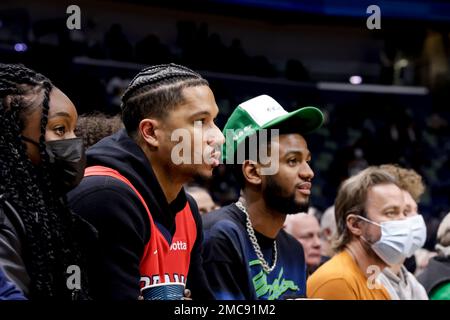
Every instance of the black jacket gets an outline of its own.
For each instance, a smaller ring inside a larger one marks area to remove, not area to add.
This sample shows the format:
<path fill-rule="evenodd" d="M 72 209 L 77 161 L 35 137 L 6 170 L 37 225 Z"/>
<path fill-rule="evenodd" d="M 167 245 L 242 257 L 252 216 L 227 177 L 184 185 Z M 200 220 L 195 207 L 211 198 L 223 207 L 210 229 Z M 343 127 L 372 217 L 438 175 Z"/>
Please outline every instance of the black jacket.
<path fill-rule="evenodd" d="M 23 292 L 24 297 L 30 298 L 31 288 L 31 280 L 26 267 L 25 247 L 27 243 L 25 226 L 19 214 L 11 202 L 6 199 L 4 195 L 0 195 L 0 268 L 3 268 L 4 273 L 15 286 Z M 73 238 L 77 246 L 82 246 L 86 247 L 87 243 L 93 243 L 97 237 L 95 228 L 79 216 L 73 216 L 73 222 L 72 226 Z M 77 296 L 70 292 L 67 298 L 78 300 L 88 299 L 87 293 L 88 285 L 83 277 L 82 282 L 83 291 L 77 291 Z M 82 260 L 77 262 L 81 267 L 84 262 L 82 256 Z M 62 285 L 66 286 L 65 281 Z"/>
<path fill-rule="evenodd" d="M 429 295 L 431 292 L 441 284 L 450 282 L 450 257 L 441 257 L 437 256 L 430 259 L 428 265 L 424 271 L 417 277 L 418 281 L 423 285 Z"/>
<path fill-rule="evenodd" d="M 25 295 L 29 295 L 30 279 L 27 272 L 23 258 L 23 250 L 22 245 L 25 235 L 25 228 L 19 215 L 10 202 L 9 202 L 0 194 L 0 266 L 8 277 L 17 287 L 23 291 Z"/>
<path fill-rule="evenodd" d="M 140 276 L 139 267 L 144 248 L 150 237 L 150 226 L 147 212 L 139 199 L 129 186 L 115 178 L 100 176 L 91 176 L 83 179 L 79 186 L 68 194 L 69 204 L 75 213 L 80 214 L 98 230 L 98 243 L 89 248 L 88 276 L 93 299 L 137 299 L 139 295 L 139 286 Z M 201 218 L 195 201 L 182 190 L 174 201 L 169 204 L 143 151 L 127 134 L 124 129 L 117 133 L 98 142 L 87 151 L 87 166 L 100 165 L 117 170 L 132 183 L 144 199 L 158 228 L 164 230 L 169 242 L 175 231 L 175 215 L 189 202 L 197 226 L 197 238 L 192 251 L 186 288 L 191 290 L 193 299 L 213 299 L 212 294 L 208 286 L 202 267 L 202 260 L 201 256 L 203 235 Z"/>

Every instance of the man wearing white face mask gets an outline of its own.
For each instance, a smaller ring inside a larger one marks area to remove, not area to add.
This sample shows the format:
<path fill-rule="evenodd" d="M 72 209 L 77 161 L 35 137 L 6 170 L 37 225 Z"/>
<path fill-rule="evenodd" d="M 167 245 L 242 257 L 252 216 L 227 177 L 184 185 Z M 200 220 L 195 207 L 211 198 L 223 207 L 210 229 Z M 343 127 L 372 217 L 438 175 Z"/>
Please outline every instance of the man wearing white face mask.
<path fill-rule="evenodd" d="M 384 165 L 380 167 L 395 177 L 403 194 L 405 202 L 405 214 L 410 223 L 411 229 L 411 236 L 410 249 L 407 257 L 412 256 L 416 250 L 420 248 L 424 245 L 426 238 L 426 226 L 422 216 L 418 212 L 418 208 L 417 203 L 424 191 L 424 187 L 421 176 L 411 169 L 410 170 L 392 165 Z M 406 268 L 403 264 L 404 259 L 399 263 L 386 268 L 379 274 L 378 279 L 386 288 L 393 300 L 428 300 L 428 296 L 425 289 L 411 273 Z"/>
<path fill-rule="evenodd" d="M 384 268 L 401 262 L 412 250 L 411 230 L 414 224 L 411 220 L 406 218 L 404 196 L 394 177 L 378 167 L 369 167 L 356 175 L 344 181 L 339 190 L 335 203 L 335 214 L 337 226 L 337 239 L 334 244 L 337 254 L 317 270 L 309 279 L 307 285 L 307 294 L 308 298 L 363 300 L 390 300 L 391 296 L 383 285 L 376 280 L 377 276 Z"/>

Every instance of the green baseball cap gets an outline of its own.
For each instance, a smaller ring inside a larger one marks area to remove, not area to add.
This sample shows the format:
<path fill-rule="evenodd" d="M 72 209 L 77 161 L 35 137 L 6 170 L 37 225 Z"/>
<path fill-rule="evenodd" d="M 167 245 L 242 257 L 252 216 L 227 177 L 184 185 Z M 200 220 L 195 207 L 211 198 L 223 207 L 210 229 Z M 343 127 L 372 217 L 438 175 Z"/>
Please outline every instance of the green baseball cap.
<path fill-rule="evenodd" d="M 293 132 L 304 134 L 311 132 L 319 128 L 323 122 L 323 114 L 318 108 L 309 106 L 288 113 L 276 100 L 267 95 L 261 95 L 242 103 L 234 110 L 224 127 L 223 132 L 226 139 L 222 152 L 222 160 L 231 163 L 233 155 L 240 143 L 247 137 L 252 135 L 262 129 L 278 129 L 287 128 Z"/>

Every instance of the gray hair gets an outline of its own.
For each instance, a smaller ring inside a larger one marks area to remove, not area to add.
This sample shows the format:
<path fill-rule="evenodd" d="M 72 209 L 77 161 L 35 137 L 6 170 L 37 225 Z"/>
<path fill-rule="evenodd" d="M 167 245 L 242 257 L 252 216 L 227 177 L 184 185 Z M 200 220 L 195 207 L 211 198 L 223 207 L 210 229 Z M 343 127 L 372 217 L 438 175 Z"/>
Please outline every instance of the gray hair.
<path fill-rule="evenodd" d="M 321 218 L 320 222 L 321 230 L 329 229 L 330 230 L 332 235 L 334 235 L 337 229 L 336 224 L 335 213 L 335 209 L 334 205 L 326 209 Z"/>

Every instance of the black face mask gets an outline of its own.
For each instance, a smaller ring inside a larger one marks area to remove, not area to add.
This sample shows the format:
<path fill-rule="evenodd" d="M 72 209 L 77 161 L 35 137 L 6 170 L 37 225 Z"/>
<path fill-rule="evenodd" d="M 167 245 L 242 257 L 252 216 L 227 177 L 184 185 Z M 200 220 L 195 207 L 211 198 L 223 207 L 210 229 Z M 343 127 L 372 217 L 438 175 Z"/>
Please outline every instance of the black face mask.
<path fill-rule="evenodd" d="M 81 138 L 74 138 L 72 139 L 46 141 L 46 151 L 49 157 L 50 169 L 50 174 L 56 186 L 66 193 L 76 187 L 80 182 L 83 177 L 86 164 L 86 159 L 83 142 Z M 39 147 L 39 144 L 35 141 L 27 137 L 21 136 L 22 140 L 27 141 L 36 145 Z"/>

